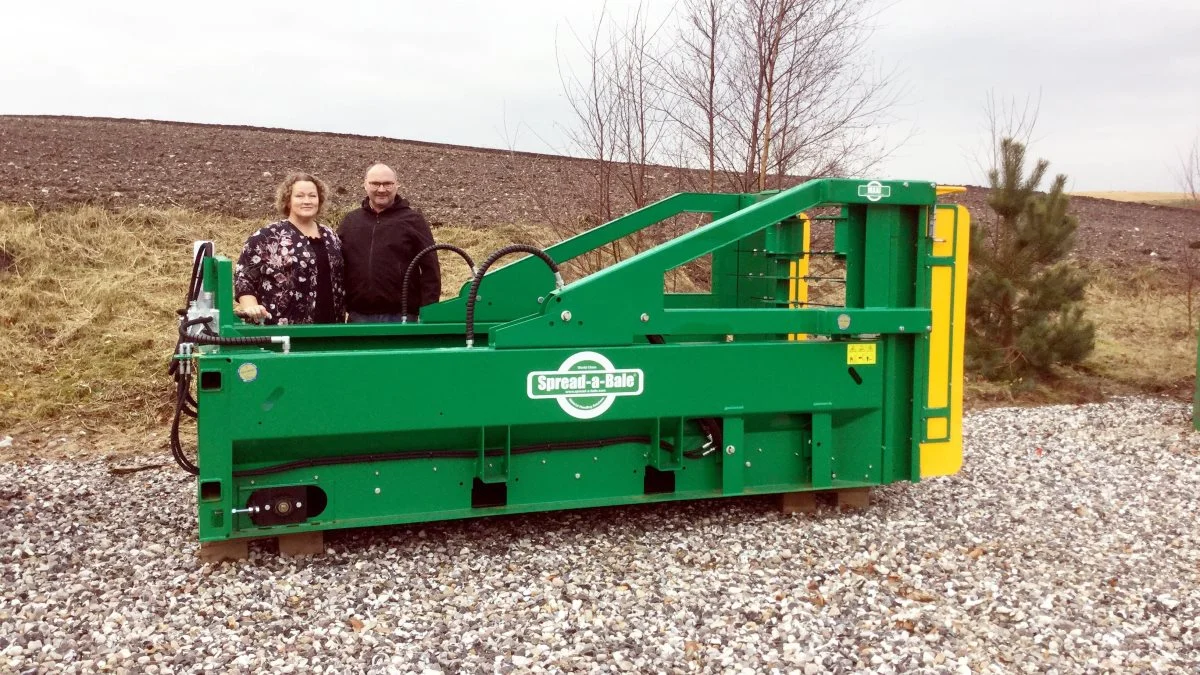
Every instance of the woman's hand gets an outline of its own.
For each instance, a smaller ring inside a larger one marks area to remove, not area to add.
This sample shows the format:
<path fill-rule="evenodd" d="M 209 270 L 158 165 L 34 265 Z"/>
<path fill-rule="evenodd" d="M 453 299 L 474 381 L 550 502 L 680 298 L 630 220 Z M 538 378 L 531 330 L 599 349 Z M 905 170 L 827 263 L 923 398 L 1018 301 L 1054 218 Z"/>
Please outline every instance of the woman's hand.
<path fill-rule="evenodd" d="M 272 317 L 267 309 L 258 303 L 256 298 L 249 295 L 245 295 L 238 299 L 239 305 L 234 311 L 235 315 L 240 316 L 251 322 L 260 323 Z"/>

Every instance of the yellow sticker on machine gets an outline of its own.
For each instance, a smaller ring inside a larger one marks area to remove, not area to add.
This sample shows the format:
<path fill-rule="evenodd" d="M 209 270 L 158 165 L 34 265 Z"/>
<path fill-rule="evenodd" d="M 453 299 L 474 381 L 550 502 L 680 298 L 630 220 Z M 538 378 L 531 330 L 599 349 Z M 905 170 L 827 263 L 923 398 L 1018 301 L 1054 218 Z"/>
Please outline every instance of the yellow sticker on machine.
<path fill-rule="evenodd" d="M 872 343 L 866 344 L 848 344 L 847 349 L 847 365 L 871 365 L 876 363 L 876 344 Z"/>

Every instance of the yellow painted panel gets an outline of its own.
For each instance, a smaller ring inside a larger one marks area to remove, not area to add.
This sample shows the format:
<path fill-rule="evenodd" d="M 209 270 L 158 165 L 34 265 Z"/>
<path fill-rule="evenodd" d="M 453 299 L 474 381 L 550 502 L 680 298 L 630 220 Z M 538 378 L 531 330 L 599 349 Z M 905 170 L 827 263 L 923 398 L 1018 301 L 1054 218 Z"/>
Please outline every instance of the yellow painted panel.
<path fill-rule="evenodd" d="M 810 260 L 807 252 L 810 250 L 810 231 L 811 221 L 805 213 L 801 212 L 800 217 L 802 224 L 802 250 L 806 253 L 790 264 L 789 299 L 792 308 L 801 309 L 807 308 L 802 304 L 808 302 L 808 282 L 803 279 L 808 276 Z M 789 334 L 789 340 L 807 340 L 807 334 Z"/>
<path fill-rule="evenodd" d="M 920 468 L 922 478 L 958 473 L 962 465 L 963 369 L 965 335 L 970 217 L 964 206 L 936 209 L 933 255 L 948 256 L 953 252 L 955 263 L 952 275 L 947 267 L 933 268 L 932 289 L 933 328 L 930 338 L 930 358 L 928 407 L 949 407 L 949 429 L 944 420 L 929 419 L 928 435 L 932 437 L 948 435 L 948 441 L 921 444 Z"/>
<path fill-rule="evenodd" d="M 932 268 L 932 330 L 930 336 L 928 406 L 934 408 L 940 408 L 948 405 L 949 397 L 951 366 L 950 322 L 952 305 L 950 295 L 954 270 L 945 266 Z"/>
<path fill-rule="evenodd" d="M 946 418 L 931 418 L 927 420 L 927 431 L 926 436 L 933 438 L 940 438 L 948 436 L 948 424 Z"/>
<path fill-rule="evenodd" d="M 939 185 L 935 187 L 935 192 L 937 196 L 941 196 L 949 194 L 959 193 L 963 193 L 967 191 L 967 188 L 962 186 L 955 186 Z"/>

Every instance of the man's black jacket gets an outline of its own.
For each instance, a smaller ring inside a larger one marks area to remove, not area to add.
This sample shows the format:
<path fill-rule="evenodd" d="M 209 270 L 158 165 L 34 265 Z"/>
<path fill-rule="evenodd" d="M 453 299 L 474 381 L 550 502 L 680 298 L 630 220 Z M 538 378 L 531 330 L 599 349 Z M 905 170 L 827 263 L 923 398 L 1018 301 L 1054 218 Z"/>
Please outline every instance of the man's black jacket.
<path fill-rule="evenodd" d="M 378 213 L 371 209 L 369 199 L 364 199 L 362 207 L 347 214 L 339 225 L 338 234 L 341 239 L 345 266 L 346 310 L 368 314 L 397 313 L 401 311 L 402 284 L 405 272 L 416 254 L 434 242 L 430 227 L 423 216 L 409 206 L 409 202 L 397 196 L 392 205 Z M 440 269 L 436 252 L 422 257 L 410 280 L 408 314 L 416 314 L 419 307 L 438 302 L 441 290 Z"/>

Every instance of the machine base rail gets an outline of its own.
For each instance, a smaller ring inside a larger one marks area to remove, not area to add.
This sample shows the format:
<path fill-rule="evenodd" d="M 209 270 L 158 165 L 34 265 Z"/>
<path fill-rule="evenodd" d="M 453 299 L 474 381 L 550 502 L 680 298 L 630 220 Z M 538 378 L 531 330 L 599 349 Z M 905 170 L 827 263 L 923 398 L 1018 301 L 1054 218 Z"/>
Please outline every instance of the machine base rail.
<path fill-rule="evenodd" d="M 870 488 L 852 488 L 846 489 L 819 491 L 791 492 L 780 494 L 781 511 L 788 514 L 795 513 L 817 513 L 818 505 L 824 502 L 833 505 L 839 510 L 859 510 L 868 508 L 870 504 Z"/>
<path fill-rule="evenodd" d="M 279 555 L 289 557 L 311 555 L 321 555 L 325 553 L 323 531 L 312 531 L 279 535 L 275 537 L 250 537 L 217 541 L 201 542 L 198 551 L 198 556 L 201 562 L 218 563 L 225 560 L 237 561 L 249 558 L 249 546 L 252 541 L 268 541 L 275 538 L 278 542 Z"/>

